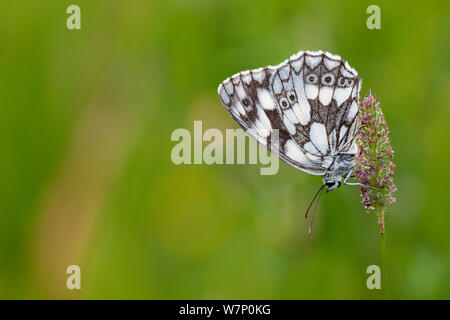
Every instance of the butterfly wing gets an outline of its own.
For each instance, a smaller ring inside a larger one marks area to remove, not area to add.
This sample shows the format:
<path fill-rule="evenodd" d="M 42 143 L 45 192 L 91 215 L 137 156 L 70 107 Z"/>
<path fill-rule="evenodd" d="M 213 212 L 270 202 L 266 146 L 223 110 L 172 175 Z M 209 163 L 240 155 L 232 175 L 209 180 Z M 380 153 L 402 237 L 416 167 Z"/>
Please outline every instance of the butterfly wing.
<path fill-rule="evenodd" d="M 355 71 L 344 61 L 340 57 L 320 52 L 300 52 L 277 66 L 241 72 L 225 80 L 218 88 L 218 92 L 224 105 L 235 120 L 244 130 L 281 159 L 293 167 L 314 175 L 323 175 L 330 165 L 337 150 L 344 152 L 350 147 L 356 124 L 355 119 L 359 104 L 353 105 L 353 101 L 357 102 L 360 82 Z M 340 79 L 345 79 L 341 86 L 337 83 Z"/>
<path fill-rule="evenodd" d="M 272 92 L 280 108 L 282 119 L 297 143 L 302 149 L 308 158 L 328 168 L 331 164 L 336 154 L 340 152 L 347 152 L 351 146 L 356 126 L 356 117 L 358 110 L 358 105 L 360 82 L 356 71 L 349 66 L 343 59 L 338 56 L 320 51 L 316 52 L 307 51 L 295 55 L 277 67 L 272 79 Z"/>
<path fill-rule="evenodd" d="M 218 92 L 225 107 L 234 119 L 245 131 L 273 153 L 288 164 L 296 168 L 315 175 L 323 175 L 325 172 L 325 168 L 307 158 L 302 150 L 297 144 L 281 119 L 277 103 L 272 94 L 270 87 L 270 81 L 274 73 L 273 69 L 266 67 L 263 68 L 239 73 L 225 80 L 218 88 Z"/>

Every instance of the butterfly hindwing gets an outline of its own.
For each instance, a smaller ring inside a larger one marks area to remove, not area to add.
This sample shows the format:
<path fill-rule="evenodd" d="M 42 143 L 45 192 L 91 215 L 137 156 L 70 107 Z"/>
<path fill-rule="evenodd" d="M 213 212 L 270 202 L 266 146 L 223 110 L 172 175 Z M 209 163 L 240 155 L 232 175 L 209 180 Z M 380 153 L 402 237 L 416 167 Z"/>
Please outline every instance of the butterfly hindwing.
<path fill-rule="evenodd" d="M 239 73 L 224 81 L 219 87 L 218 91 L 222 101 L 226 108 L 235 120 L 245 131 L 256 139 L 260 143 L 288 164 L 296 168 L 307 172 L 311 174 L 320 175 L 324 174 L 325 168 L 307 158 L 302 150 L 293 139 L 280 116 L 277 103 L 273 96 L 270 86 L 270 81 L 275 71 L 267 67 Z"/>

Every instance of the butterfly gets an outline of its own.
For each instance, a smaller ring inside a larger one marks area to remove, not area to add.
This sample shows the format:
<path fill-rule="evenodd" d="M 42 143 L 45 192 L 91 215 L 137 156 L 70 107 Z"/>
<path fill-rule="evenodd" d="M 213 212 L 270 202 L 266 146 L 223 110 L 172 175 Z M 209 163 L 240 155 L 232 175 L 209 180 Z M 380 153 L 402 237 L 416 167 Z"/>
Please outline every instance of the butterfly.
<path fill-rule="evenodd" d="M 301 51 L 277 65 L 240 72 L 228 78 L 219 85 L 218 93 L 223 104 L 232 117 L 248 134 L 290 166 L 313 175 L 322 176 L 323 184 L 311 202 L 306 212 L 305 218 L 317 197 L 309 230 L 310 238 L 313 218 L 321 195 L 324 189 L 328 192 L 341 186 L 342 182 L 348 185 L 359 185 L 348 181 L 352 175 L 357 147 L 354 141 L 357 130 L 357 116 L 359 109 L 359 96 L 361 81 L 356 71 L 340 56 L 321 51 Z"/>

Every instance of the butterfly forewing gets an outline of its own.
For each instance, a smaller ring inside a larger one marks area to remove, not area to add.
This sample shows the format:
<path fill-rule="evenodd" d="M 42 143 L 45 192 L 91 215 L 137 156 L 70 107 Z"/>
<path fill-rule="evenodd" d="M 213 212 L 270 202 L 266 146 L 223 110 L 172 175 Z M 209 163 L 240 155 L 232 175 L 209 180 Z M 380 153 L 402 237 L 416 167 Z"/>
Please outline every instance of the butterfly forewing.
<path fill-rule="evenodd" d="M 239 73 L 225 80 L 219 87 L 218 91 L 224 105 L 235 120 L 245 131 L 291 166 L 315 175 L 324 175 L 337 152 L 347 152 L 351 145 L 356 127 L 360 82 L 357 73 L 340 57 L 328 53 L 307 51 L 298 53 L 277 66 L 270 66 Z"/>

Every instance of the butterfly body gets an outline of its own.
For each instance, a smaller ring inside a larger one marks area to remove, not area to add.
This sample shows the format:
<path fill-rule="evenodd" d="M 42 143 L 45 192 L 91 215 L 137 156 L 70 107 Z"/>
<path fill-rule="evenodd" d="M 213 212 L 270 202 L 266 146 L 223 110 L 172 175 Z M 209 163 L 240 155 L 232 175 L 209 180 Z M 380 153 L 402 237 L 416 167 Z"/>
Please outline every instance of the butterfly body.
<path fill-rule="evenodd" d="M 324 184 L 328 186 L 328 191 L 334 190 L 342 185 L 342 180 L 347 178 L 349 173 L 352 172 L 354 165 L 354 154 L 338 154 L 335 158 L 333 163 L 327 170 L 323 177 Z"/>
<path fill-rule="evenodd" d="M 277 66 L 272 66 L 241 72 L 227 79 L 219 85 L 218 92 L 223 104 L 234 119 L 246 132 L 286 163 L 295 168 L 314 175 L 322 176 L 328 192 L 340 186 L 343 179 L 347 180 L 354 167 L 354 158 L 357 149 L 354 140 L 356 129 L 361 81 L 356 71 L 342 58 L 327 52 L 300 51 Z"/>

